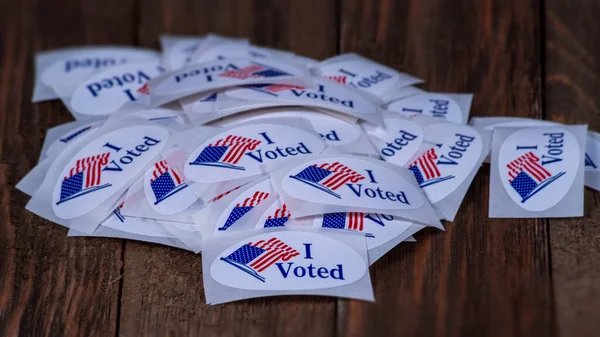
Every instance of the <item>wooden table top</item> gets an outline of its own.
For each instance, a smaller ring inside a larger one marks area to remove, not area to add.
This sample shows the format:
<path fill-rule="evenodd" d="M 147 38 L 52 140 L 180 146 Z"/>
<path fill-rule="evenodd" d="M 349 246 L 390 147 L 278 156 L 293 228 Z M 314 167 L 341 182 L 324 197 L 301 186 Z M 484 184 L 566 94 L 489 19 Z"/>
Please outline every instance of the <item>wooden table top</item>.
<path fill-rule="evenodd" d="M 14 188 L 15 184 L 36 164 L 46 129 L 73 119 L 60 101 L 31 104 L 34 71 L 32 55 L 37 51 L 87 44 L 123 44 L 157 48 L 160 33 L 195 35 L 211 32 L 249 38 L 253 43 L 295 51 L 299 54 L 320 59 L 346 52 L 355 52 L 428 81 L 422 88 L 434 91 L 475 93 L 471 116 L 516 116 L 588 124 L 592 130 L 600 131 L 600 2 L 589 0 L 436 0 L 372 1 L 188 0 L 110 0 L 94 1 L 0 0 L 0 336 L 48 336 L 144 336 L 148 335 L 349 336 L 598 336 L 600 309 L 600 193 L 585 188 L 585 218 L 569 219 L 488 219 L 489 166 L 484 166 L 478 173 L 454 222 L 446 224 L 447 231 L 425 230 L 416 236 L 418 243 L 401 244 L 370 268 L 377 303 L 321 297 L 270 297 L 214 306 L 205 305 L 200 256 L 172 248 L 132 241 L 98 238 L 68 238 L 66 229 L 37 217 L 24 209 L 28 197 Z"/>

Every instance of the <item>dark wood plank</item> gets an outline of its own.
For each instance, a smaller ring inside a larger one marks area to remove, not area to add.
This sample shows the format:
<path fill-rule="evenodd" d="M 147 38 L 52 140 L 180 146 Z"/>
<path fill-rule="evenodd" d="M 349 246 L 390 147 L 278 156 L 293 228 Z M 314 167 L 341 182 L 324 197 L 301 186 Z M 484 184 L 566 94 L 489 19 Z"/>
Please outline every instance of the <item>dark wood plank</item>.
<path fill-rule="evenodd" d="M 335 328 L 335 299 L 308 297 L 294 297 L 257 299 L 215 306 L 209 306 L 205 304 L 201 265 L 201 256 L 170 248 L 127 241 L 126 247 L 120 331 L 124 335 L 237 335 L 260 336 L 296 335 L 319 336 L 332 335 Z M 248 37 L 255 43 L 272 47 L 292 49 L 308 56 L 321 58 L 336 54 L 335 3 L 303 0 L 290 2 L 272 1 L 184 1 L 176 2 L 155 0 L 141 2 L 139 40 L 142 45 L 155 46 L 160 33 L 183 34 L 205 34 L 211 32 L 227 35 Z"/>
<path fill-rule="evenodd" d="M 568 123 L 589 124 L 590 129 L 600 133 L 600 64 L 597 59 L 600 54 L 600 23 L 597 19 L 597 15 L 600 11 L 600 3 L 596 1 L 547 0 L 545 17 L 546 23 L 546 117 L 551 120 Z M 588 336 L 597 335 L 597 323 L 600 318 L 600 282 L 600 261 L 598 257 L 600 253 L 600 193 L 586 188 L 585 197 L 585 217 L 580 219 L 552 219 L 549 225 L 553 282 L 558 325 L 561 336 Z"/>
<path fill-rule="evenodd" d="M 455 222 L 447 224 L 447 233 L 426 230 L 415 245 L 401 245 L 374 265 L 371 272 L 375 288 L 376 304 L 339 300 L 339 335 L 350 336 L 373 335 L 432 336 L 543 336 L 552 332 L 552 293 L 548 257 L 547 230 L 545 220 L 510 219 L 500 220 L 488 219 L 488 200 L 489 166 L 485 165 L 480 171 L 468 193 Z M 462 0 L 458 1 L 420 0 L 398 2 L 349 0 L 342 2 L 341 21 L 341 52 L 355 52 L 425 79 L 428 91 L 475 92 L 472 116 L 504 115 L 542 118 L 541 101 L 540 3 L 535 0 Z"/>
<path fill-rule="evenodd" d="M 50 2 L 34 0 L 14 1 L 0 1 L 0 247 L 0 335 L 5 336 L 74 336 L 115 335 L 117 328 L 119 283 L 121 268 L 121 240 L 68 238 L 66 229 L 37 217 L 24 209 L 28 198 L 13 187 L 37 161 L 43 138 L 48 127 L 73 120 L 59 101 L 36 104 L 30 103 L 33 84 L 33 53 L 36 51 L 87 43 L 131 43 L 132 32 L 131 17 L 133 2 L 128 0 L 85 1 L 75 2 L 63 0 Z"/>

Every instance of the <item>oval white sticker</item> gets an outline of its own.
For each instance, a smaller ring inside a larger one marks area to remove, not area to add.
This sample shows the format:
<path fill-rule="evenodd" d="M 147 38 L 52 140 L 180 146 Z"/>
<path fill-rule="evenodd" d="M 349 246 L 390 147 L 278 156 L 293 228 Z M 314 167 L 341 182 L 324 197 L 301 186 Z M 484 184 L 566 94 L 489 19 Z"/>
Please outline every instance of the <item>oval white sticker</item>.
<path fill-rule="evenodd" d="M 498 157 L 499 172 L 504 188 L 515 203 L 528 211 L 542 211 L 552 207 L 562 200 L 572 186 L 580 165 L 580 147 L 574 135 L 564 128 L 558 126 L 554 127 L 539 127 L 520 130 L 513 133 L 501 145 Z"/>
<path fill-rule="evenodd" d="M 340 212 L 336 213 L 329 213 L 315 217 L 313 225 L 316 227 L 362 234 L 366 237 L 367 249 L 371 250 L 384 244 L 395 238 L 409 228 L 413 222 L 403 220 L 392 215 L 379 214 L 375 213 L 351 212 Z"/>
<path fill-rule="evenodd" d="M 476 130 L 464 125 L 458 124 L 441 123 L 425 126 L 425 132 L 428 144 L 432 146 L 408 166 L 431 203 L 435 203 L 443 199 L 461 185 L 470 173 L 474 170 L 483 149 L 483 140 Z"/>
<path fill-rule="evenodd" d="M 103 135 L 94 140 L 82 149 L 68 162 L 55 186 L 52 198 L 52 206 L 56 215 L 63 219 L 72 219 L 83 215 L 94 209 L 121 188 L 145 167 L 162 149 L 168 141 L 169 135 L 167 131 L 159 126 L 144 125 L 128 127 L 116 130 Z"/>
<path fill-rule="evenodd" d="M 349 123 L 339 118 L 323 113 L 307 109 L 288 109 L 281 111 L 275 111 L 271 112 L 267 110 L 262 110 L 258 112 L 229 117 L 216 122 L 213 125 L 222 127 L 229 126 L 252 120 L 264 120 L 268 122 L 269 117 L 278 119 L 287 118 L 302 118 L 307 120 L 319 135 L 321 139 L 331 146 L 337 146 L 349 144 L 359 139 L 361 130 L 357 124 Z"/>
<path fill-rule="evenodd" d="M 66 84 L 76 85 L 84 81 L 94 74 L 108 68 L 131 62 L 158 61 L 159 55 L 155 51 L 130 49 L 126 48 L 84 48 L 73 50 L 68 52 L 66 57 L 62 58 L 54 63 L 44 71 L 41 77 L 42 82 L 46 85 L 57 89 Z M 62 96 L 72 94 L 69 92 L 63 92 L 60 89 L 59 95 Z"/>
<path fill-rule="evenodd" d="M 359 280 L 364 276 L 367 270 L 367 266 L 363 258 L 353 249 L 342 242 L 327 236 L 311 232 L 292 231 L 258 234 L 228 248 L 213 261 L 210 270 L 210 275 L 216 282 L 232 288 L 252 290 L 293 290 L 330 288 L 350 284 Z"/>
<path fill-rule="evenodd" d="M 214 183 L 247 177 L 268 171 L 287 160 L 311 154 L 318 154 L 326 147 L 318 135 L 312 134 L 307 131 L 297 128 L 279 124 L 260 123 L 234 127 L 211 138 L 196 149 L 189 156 L 184 169 L 186 176 L 193 181 L 205 183 Z"/>
<path fill-rule="evenodd" d="M 447 95 L 434 93 L 426 93 L 412 96 L 392 102 L 388 105 L 387 110 L 396 112 L 407 117 L 413 114 L 421 114 L 429 116 L 442 118 L 451 122 L 460 124 L 464 123 L 462 110 L 456 101 Z"/>
<path fill-rule="evenodd" d="M 398 81 L 400 77 L 398 73 L 388 68 L 371 61 L 365 60 L 351 60 L 353 61 L 332 62 L 332 63 L 319 66 L 319 71 L 324 78 L 335 81 L 341 84 L 349 85 L 357 89 L 362 90 L 376 96 L 381 97 L 389 91 Z"/>
<path fill-rule="evenodd" d="M 139 99 L 141 95 L 147 94 L 144 85 L 147 81 L 156 76 L 161 72 L 160 61 L 154 61 L 142 63 L 131 63 L 111 68 L 88 79 L 80 84 L 71 97 L 71 109 L 80 114 L 99 116 L 114 113 L 127 104 L 130 106 L 143 106 Z"/>
<path fill-rule="evenodd" d="M 318 80 L 314 80 L 315 86 L 311 88 L 306 87 L 282 84 L 257 84 L 237 88 L 225 91 L 225 95 L 236 99 L 258 101 L 277 102 L 278 105 L 287 106 L 304 106 L 317 107 L 345 113 L 355 117 L 375 122 L 379 122 L 377 115 L 377 105 L 348 88 L 330 81 Z"/>
<path fill-rule="evenodd" d="M 318 159 L 295 166 L 284 177 L 281 183 L 281 188 L 292 197 L 314 203 L 376 209 L 381 210 L 394 209 L 398 210 L 420 208 L 424 202 L 421 192 L 401 175 L 377 162 L 359 158 L 332 156 Z"/>

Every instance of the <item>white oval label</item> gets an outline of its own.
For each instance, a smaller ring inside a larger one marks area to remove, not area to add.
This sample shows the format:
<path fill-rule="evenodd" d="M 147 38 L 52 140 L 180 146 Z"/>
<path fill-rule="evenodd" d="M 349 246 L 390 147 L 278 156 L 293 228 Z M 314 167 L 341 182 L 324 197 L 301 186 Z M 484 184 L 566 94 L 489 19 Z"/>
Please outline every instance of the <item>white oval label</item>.
<path fill-rule="evenodd" d="M 282 164 L 287 160 L 311 154 L 318 154 L 326 147 L 318 136 L 298 128 L 277 124 L 252 124 L 232 128 L 209 139 L 191 153 L 185 165 L 185 175 L 194 182 L 213 183 L 237 179 L 262 173 Z"/>
<path fill-rule="evenodd" d="M 353 249 L 340 241 L 317 233 L 296 231 L 284 231 L 257 235 L 240 242 L 227 249 L 214 260 L 210 268 L 210 274 L 215 281 L 223 285 L 234 288 L 252 290 L 294 290 L 330 288 L 350 284 L 359 280 L 364 276 L 367 270 L 367 266 L 363 258 Z"/>
<path fill-rule="evenodd" d="M 94 74 L 108 68 L 131 62 L 158 61 L 159 58 L 157 53 L 153 51 L 121 48 L 92 48 L 90 49 L 79 49 L 68 52 L 66 57 L 54 63 L 44 71 L 41 77 L 42 82 L 46 85 L 57 89 L 66 84 L 76 85 L 84 81 Z M 72 94 L 69 92 L 63 92 L 60 89 L 59 95 L 62 96 Z"/>
<path fill-rule="evenodd" d="M 483 149 L 483 140 L 477 131 L 467 126 L 458 124 L 443 123 L 425 126 L 426 141 L 432 146 L 408 166 L 431 203 L 435 203 L 443 199 L 461 185 L 470 173 L 474 170 Z"/>
<path fill-rule="evenodd" d="M 544 127 L 523 129 L 515 132 L 506 139 L 500 148 L 498 158 L 499 172 L 503 186 L 513 201 L 521 207 L 529 211 L 542 211 L 550 208 L 560 202 L 570 189 L 577 174 L 580 163 L 580 149 L 576 137 L 566 129 L 558 127 Z"/>
<path fill-rule="evenodd" d="M 400 220 L 397 216 L 373 213 L 353 212 L 338 212 L 336 213 L 329 213 L 315 217 L 313 225 L 316 227 L 363 234 L 366 237 L 367 249 L 371 250 L 384 244 L 395 238 L 409 228 L 414 222 Z"/>
<path fill-rule="evenodd" d="M 71 107 L 75 112 L 87 115 L 107 115 L 116 112 L 126 104 L 131 107 L 141 107 L 142 103 L 139 100 L 140 96 L 146 94 L 147 88 L 143 86 L 147 81 L 156 76 L 161 72 L 160 61 L 152 61 L 154 62 L 136 63 L 131 63 L 111 68 L 88 79 L 80 84 L 71 97 Z"/>
<path fill-rule="evenodd" d="M 286 106 L 309 106 L 322 108 L 345 113 L 355 117 L 376 122 L 380 122 L 377 118 L 377 105 L 342 85 L 326 81 L 314 80 L 316 84 L 314 88 L 282 84 L 257 84 L 237 88 L 225 91 L 225 95 L 233 98 L 245 100 L 275 102 L 279 105 Z"/>
<path fill-rule="evenodd" d="M 463 114 L 460 107 L 456 101 L 447 95 L 432 93 L 426 93 L 412 96 L 392 102 L 388 105 L 387 110 L 393 111 L 405 116 L 409 116 L 413 114 L 421 114 L 429 116 L 442 118 L 454 123 L 463 124 Z"/>
<path fill-rule="evenodd" d="M 365 60 L 353 60 L 351 61 L 333 62 L 329 64 L 322 65 L 318 68 L 322 76 L 327 79 L 332 80 L 341 84 L 349 85 L 357 89 L 367 92 L 376 96 L 381 97 L 385 94 L 397 83 L 400 78 L 398 73 L 388 68 L 371 61 Z"/>
<path fill-rule="evenodd" d="M 221 120 L 214 124 L 218 126 L 227 126 L 241 123 L 242 122 L 254 120 L 268 120 L 270 118 L 282 119 L 283 118 L 302 118 L 307 120 L 319 135 L 321 139 L 331 146 L 338 146 L 352 143 L 360 138 L 360 128 L 357 124 L 353 124 L 327 114 L 305 109 L 307 110 L 290 110 L 270 112 L 263 110 L 259 112 L 230 117 Z"/>
<path fill-rule="evenodd" d="M 332 156 L 297 165 L 286 174 L 281 183 L 281 187 L 292 197 L 314 203 L 385 210 L 386 209 L 412 209 L 421 207 L 424 202 L 421 192 L 401 175 L 388 168 L 381 165 L 376 162 L 360 158 L 342 157 L 336 157 Z"/>
<path fill-rule="evenodd" d="M 167 76 L 159 79 L 150 86 L 153 94 L 164 96 L 198 92 L 230 86 L 264 82 L 267 78 L 269 81 L 282 80 L 289 80 L 303 75 L 303 71 L 290 65 L 274 61 L 271 59 L 267 60 L 255 61 L 249 59 L 245 60 L 228 60 L 202 63 L 195 65 L 187 66 L 181 69 L 174 71 Z"/>
<path fill-rule="evenodd" d="M 162 149 L 168 141 L 169 135 L 166 130 L 158 126 L 143 125 L 123 128 L 110 132 L 95 139 L 82 149 L 68 162 L 55 186 L 52 199 L 52 207 L 57 216 L 64 219 L 72 219 L 83 215 L 95 208 L 111 196 L 139 173 Z"/>

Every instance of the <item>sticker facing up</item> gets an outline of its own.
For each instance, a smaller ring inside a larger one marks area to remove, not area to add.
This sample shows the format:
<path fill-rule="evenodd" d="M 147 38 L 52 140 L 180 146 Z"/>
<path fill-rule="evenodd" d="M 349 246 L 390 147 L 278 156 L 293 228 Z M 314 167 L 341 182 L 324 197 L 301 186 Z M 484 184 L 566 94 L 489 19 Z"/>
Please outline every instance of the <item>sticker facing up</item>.
<path fill-rule="evenodd" d="M 386 108 L 389 111 L 395 112 L 405 116 L 409 116 L 415 114 L 421 114 L 433 117 L 441 118 L 450 122 L 461 124 L 466 124 L 468 118 L 473 97 L 473 94 L 430 93 L 423 93 L 399 99 L 388 104 Z"/>
<path fill-rule="evenodd" d="M 284 165 L 287 160 L 294 160 L 303 156 L 320 153 L 325 149 L 325 145 L 319 136 L 302 129 L 280 124 L 270 124 L 266 122 L 258 124 L 251 124 L 229 128 L 205 141 L 192 152 L 186 162 L 184 173 L 191 180 L 202 183 L 216 183 L 258 175 Z"/>
<path fill-rule="evenodd" d="M 301 118 L 307 120 L 321 138 L 329 146 L 346 153 L 350 153 L 374 156 L 376 155 L 375 150 L 366 137 L 358 124 L 348 122 L 344 119 L 345 115 L 334 113 L 322 113 L 306 108 L 289 107 L 291 108 L 283 108 L 263 109 L 256 111 L 244 113 L 219 120 L 210 125 L 224 127 L 241 124 L 250 121 L 265 120 L 266 123 L 270 119 L 280 119 L 278 120 L 290 119 L 290 123 L 293 123 L 293 119 Z"/>
<path fill-rule="evenodd" d="M 553 126 L 529 128 L 499 128 L 494 131 L 491 164 L 490 199 L 490 217 L 558 217 L 583 216 L 583 178 L 584 148 L 579 144 L 584 144 L 586 135 L 586 126 Z"/>
<path fill-rule="evenodd" d="M 216 100 L 216 108 L 222 117 L 239 112 L 258 108 L 278 106 L 301 106 L 321 108 L 342 113 L 378 124 L 382 121 L 379 112 L 378 103 L 363 94 L 345 86 L 329 81 L 316 79 L 313 85 L 308 85 L 260 84 L 231 88 L 225 91 L 223 99 Z"/>
<path fill-rule="evenodd" d="M 341 84 L 349 85 L 357 89 L 377 97 L 386 103 L 392 95 L 401 88 L 423 82 L 423 81 L 408 74 L 402 73 L 356 54 L 351 53 L 335 56 L 323 61 L 314 68 L 317 75 Z"/>
<path fill-rule="evenodd" d="M 86 47 L 62 49 L 38 53 L 35 62 L 36 71 L 35 78 L 35 86 L 32 101 L 36 102 L 70 96 L 80 83 L 97 73 L 109 68 L 127 63 L 140 63 L 159 60 L 160 56 L 156 51 L 147 49 L 111 46 L 103 47 Z"/>
<path fill-rule="evenodd" d="M 365 235 L 369 257 L 369 264 L 373 264 L 378 259 L 398 244 L 417 232 L 424 227 L 417 225 L 410 221 L 406 221 L 394 216 L 374 213 L 352 212 L 340 212 L 336 213 L 328 213 L 323 215 L 315 216 L 313 225 L 318 228 Z"/>
<path fill-rule="evenodd" d="M 238 232 L 234 234 L 208 239 L 202 254 L 205 295 L 208 304 L 216 304 L 254 297 L 290 294 L 304 294 L 336 296 L 373 301 L 373 293 L 368 270 L 368 263 L 364 236 L 352 235 L 331 232 L 327 233 L 309 230 L 285 229 L 274 230 L 257 230 Z"/>
<path fill-rule="evenodd" d="M 118 123 L 106 123 L 95 132 L 88 137 L 84 136 L 58 154 L 50 166 L 44 180 L 27 205 L 27 209 L 56 223 L 90 234 L 113 209 L 117 201 L 129 186 L 158 155 L 169 141 L 169 131 L 136 115 L 131 115 L 119 119 Z"/>
<path fill-rule="evenodd" d="M 586 139 L 585 154 L 585 186 L 600 191 L 600 169 L 598 165 L 600 161 L 600 135 L 592 131 L 588 131 Z M 475 117 L 470 119 L 470 125 L 481 127 L 491 131 L 496 128 L 509 127 L 528 127 L 551 126 L 559 126 L 563 124 L 550 121 L 524 118 L 508 117 Z M 489 157 L 484 161 L 489 163 Z"/>
<path fill-rule="evenodd" d="M 200 92 L 234 86 L 263 83 L 274 83 L 301 84 L 303 77 L 305 82 L 308 76 L 307 71 L 289 64 L 271 59 L 230 59 L 189 65 L 182 68 L 162 75 L 148 82 L 151 106 L 157 106 Z"/>
<path fill-rule="evenodd" d="M 143 108 L 144 105 L 140 99 L 142 95 L 147 95 L 147 88 L 143 85 L 152 78 L 160 74 L 162 70 L 158 61 L 154 61 L 143 63 L 131 63 L 119 66 L 112 67 L 85 80 L 77 87 L 70 98 L 62 100 L 76 118 L 94 118 L 104 117 L 122 110 L 131 110 Z"/>
<path fill-rule="evenodd" d="M 203 37 L 177 36 L 164 35 L 160 37 L 161 48 L 163 52 L 162 55 L 162 66 L 168 71 L 178 69 L 190 62 L 190 58 L 193 53 L 198 47 L 204 39 Z"/>
<path fill-rule="evenodd" d="M 337 155 L 314 156 L 308 161 L 282 169 L 271 174 L 275 189 L 282 199 L 290 209 L 294 218 L 328 213 L 345 212 L 357 212 L 389 214 L 416 221 L 439 228 L 443 228 L 437 216 L 409 170 L 403 169 L 384 162 L 364 157 Z"/>

